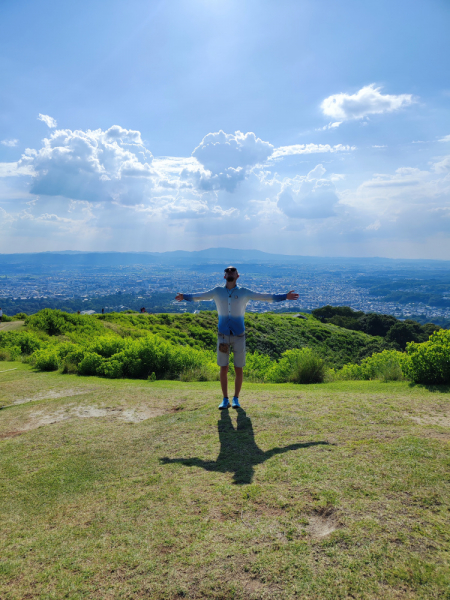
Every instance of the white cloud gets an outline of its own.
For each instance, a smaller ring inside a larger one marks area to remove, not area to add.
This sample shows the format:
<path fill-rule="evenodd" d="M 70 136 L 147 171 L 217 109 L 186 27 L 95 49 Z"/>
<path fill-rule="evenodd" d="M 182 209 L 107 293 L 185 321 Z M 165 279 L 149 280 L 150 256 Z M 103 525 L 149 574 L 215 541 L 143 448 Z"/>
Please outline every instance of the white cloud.
<path fill-rule="evenodd" d="M 328 144 L 312 144 L 293 145 L 276 148 L 270 158 L 276 159 L 291 155 L 306 154 L 323 153 L 332 152 L 330 153 L 339 152 L 347 152 L 355 150 L 355 146 L 344 145 L 340 144 L 332 146 Z"/>
<path fill-rule="evenodd" d="M 414 243 L 423 244 L 434 235 L 448 236 L 450 229 L 450 156 L 435 157 L 426 169 L 404 167 L 388 173 L 375 173 L 355 189 L 355 173 L 349 172 L 344 178 L 346 153 L 354 150 L 354 146 L 309 144 L 275 147 L 250 133 L 226 134 L 222 132 L 208 134 L 190 157 L 153 157 L 143 143 L 139 132 L 114 126 L 105 131 L 52 131 L 39 149 L 26 149 L 19 163 L 0 163 L 0 251 L 11 251 L 13 247 L 30 250 L 41 248 L 154 249 L 168 250 L 183 246 L 214 245 L 219 235 L 231 246 L 251 245 L 273 251 L 311 254 L 386 255 L 388 248 L 402 247 L 405 256 Z M 325 164 L 310 163 L 320 151 L 327 155 L 319 160 L 327 160 L 338 173 L 327 173 Z M 298 154 L 303 158 L 289 161 L 287 157 Z"/>
<path fill-rule="evenodd" d="M 438 173 L 449 173 L 450 171 L 450 155 L 433 164 L 433 170 Z"/>
<path fill-rule="evenodd" d="M 19 162 L 12 162 L 8 163 L 0 163 L 0 178 L 7 177 L 16 177 L 24 175 L 33 175 L 34 171 L 30 165 L 23 164 L 19 164 Z"/>
<path fill-rule="evenodd" d="M 47 115 L 39 114 L 38 119 L 38 120 L 42 121 L 50 128 L 56 128 L 57 126 L 57 121 L 53 118 Z"/>
<path fill-rule="evenodd" d="M 5 139 L 0 142 L 3 145 L 9 147 L 13 147 L 17 146 L 18 142 L 18 140 L 16 139 Z"/>
<path fill-rule="evenodd" d="M 329 124 L 322 127 L 316 129 L 316 131 L 322 131 L 330 129 L 337 128 L 342 124 L 342 121 L 338 121 L 336 122 L 330 122 Z"/>
<path fill-rule="evenodd" d="M 340 93 L 330 96 L 324 100 L 321 105 L 322 110 L 325 115 L 339 121 L 343 121 L 355 119 L 361 119 L 371 114 L 380 114 L 395 111 L 407 106 L 411 105 L 414 101 L 411 94 L 392 95 L 380 93 L 381 88 L 372 84 L 362 88 L 355 94 Z"/>
<path fill-rule="evenodd" d="M 238 131 L 234 134 L 227 134 L 222 131 L 210 133 L 204 137 L 202 141 L 192 154 L 208 173 L 201 173 L 198 182 L 200 188 L 205 190 L 224 189 L 230 192 L 234 191 L 238 183 L 244 180 L 249 170 L 253 167 L 266 161 L 273 151 L 273 146 L 257 137 L 251 132 L 244 134 Z"/>
<path fill-rule="evenodd" d="M 143 146 L 139 131 L 127 130 L 114 126 L 107 130 L 84 131 L 58 130 L 43 141 L 44 145 L 39 151 L 27 149 L 20 162 L 21 166 L 28 166 L 34 169 L 35 175 L 30 193 L 53 196 L 57 195 L 74 199 L 94 201 L 113 199 L 118 199 L 122 196 L 139 194 L 140 200 L 150 186 L 152 154 Z M 142 180 L 143 183 L 135 184 L 136 179 Z"/>
<path fill-rule="evenodd" d="M 372 148 L 376 148 L 380 149 L 383 148 L 387 148 L 387 145 L 372 145 Z"/>
<path fill-rule="evenodd" d="M 445 136 L 442 138 L 438 140 L 441 142 L 450 142 L 450 134 Z"/>
<path fill-rule="evenodd" d="M 277 204 L 279 209 L 287 216 L 291 218 L 310 219 L 322 219 L 335 216 L 336 212 L 336 204 L 339 202 L 334 185 L 330 180 L 322 178 L 326 171 L 323 165 L 319 164 L 304 177 L 299 180 L 286 182 L 277 197 Z"/>

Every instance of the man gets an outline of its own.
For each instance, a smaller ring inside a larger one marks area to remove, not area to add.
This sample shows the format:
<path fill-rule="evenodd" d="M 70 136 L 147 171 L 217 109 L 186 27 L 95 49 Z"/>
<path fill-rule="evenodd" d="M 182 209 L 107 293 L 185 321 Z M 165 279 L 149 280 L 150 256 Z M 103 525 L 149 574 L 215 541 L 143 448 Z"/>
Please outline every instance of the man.
<path fill-rule="evenodd" d="M 225 287 L 217 287 L 207 292 L 192 294 L 177 293 L 176 300 L 180 301 L 184 300 L 189 301 L 214 300 L 218 311 L 219 318 L 218 327 L 217 362 L 220 367 L 220 379 L 223 396 L 223 400 L 219 406 L 220 411 L 230 407 L 228 396 L 228 370 L 230 346 L 233 350 L 235 373 L 235 393 L 230 406 L 235 409 L 240 408 L 239 395 L 242 385 L 246 351 L 245 344 L 245 331 L 244 316 L 247 303 L 251 300 L 267 302 L 277 302 L 287 300 L 297 300 L 299 295 L 292 290 L 286 294 L 273 295 L 254 292 L 248 289 L 237 287 L 237 281 L 239 274 L 235 267 L 231 266 L 224 270 Z"/>

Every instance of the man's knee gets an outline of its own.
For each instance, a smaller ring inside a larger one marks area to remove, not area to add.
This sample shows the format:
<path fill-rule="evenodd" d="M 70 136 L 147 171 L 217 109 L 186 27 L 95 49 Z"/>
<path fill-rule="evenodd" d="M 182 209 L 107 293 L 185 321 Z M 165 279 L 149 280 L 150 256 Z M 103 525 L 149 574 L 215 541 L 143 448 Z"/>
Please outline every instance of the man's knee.
<path fill-rule="evenodd" d="M 238 374 L 242 375 L 243 373 L 243 367 L 238 367 L 234 366 L 236 374 Z"/>
<path fill-rule="evenodd" d="M 221 366 L 220 368 L 220 372 L 223 373 L 227 373 L 229 368 L 228 364 L 227 366 Z"/>

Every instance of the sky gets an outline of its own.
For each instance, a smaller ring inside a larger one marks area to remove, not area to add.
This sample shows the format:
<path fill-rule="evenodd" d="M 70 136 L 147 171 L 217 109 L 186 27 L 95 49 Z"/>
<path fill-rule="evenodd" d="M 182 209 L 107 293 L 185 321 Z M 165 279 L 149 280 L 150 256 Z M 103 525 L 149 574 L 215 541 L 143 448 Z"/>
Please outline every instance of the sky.
<path fill-rule="evenodd" d="M 51 0 L 4 0 L 0 5 L 0 253 L 70 250 L 111 251 L 162 251 L 230 247 L 297 255 L 450 259 L 450 3 L 446 0 L 225 0 L 105 0 L 66 2 Z"/>

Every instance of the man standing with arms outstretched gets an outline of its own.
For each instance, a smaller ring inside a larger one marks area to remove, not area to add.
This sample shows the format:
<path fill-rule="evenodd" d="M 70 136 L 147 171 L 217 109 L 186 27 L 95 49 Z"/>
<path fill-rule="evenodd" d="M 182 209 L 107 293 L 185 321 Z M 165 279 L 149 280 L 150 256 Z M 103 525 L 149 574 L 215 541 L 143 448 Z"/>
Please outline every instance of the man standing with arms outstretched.
<path fill-rule="evenodd" d="M 291 291 L 286 294 L 266 294 L 254 292 L 248 289 L 237 287 L 237 281 L 239 274 L 235 267 L 231 266 L 224 270 L 225 287 L 217 287 L 207 292 L 191 294 L 177 293 L 176 300 L 180 301 L 184 300 L 189 301 L 214 300 L 216 305 L 219 317 L 218 327 L 217 362 L 220 367 L 220 378 L 223 395 L 223 400 L 219 406 L 220 411 L 230 407 L 228 396 L 228 371 L 230 347 L 233 348 L 235 373 L 235 393 L 231 404 L 231 408 L 240 408 L 239 395 L 242 385 L 246 351 L 245 342 L 245 331 L 244 316 L 247 303 L 251 300 L 266 302 L 277 302 L 287 300 L 297 300 L 299 295 Z"/>

